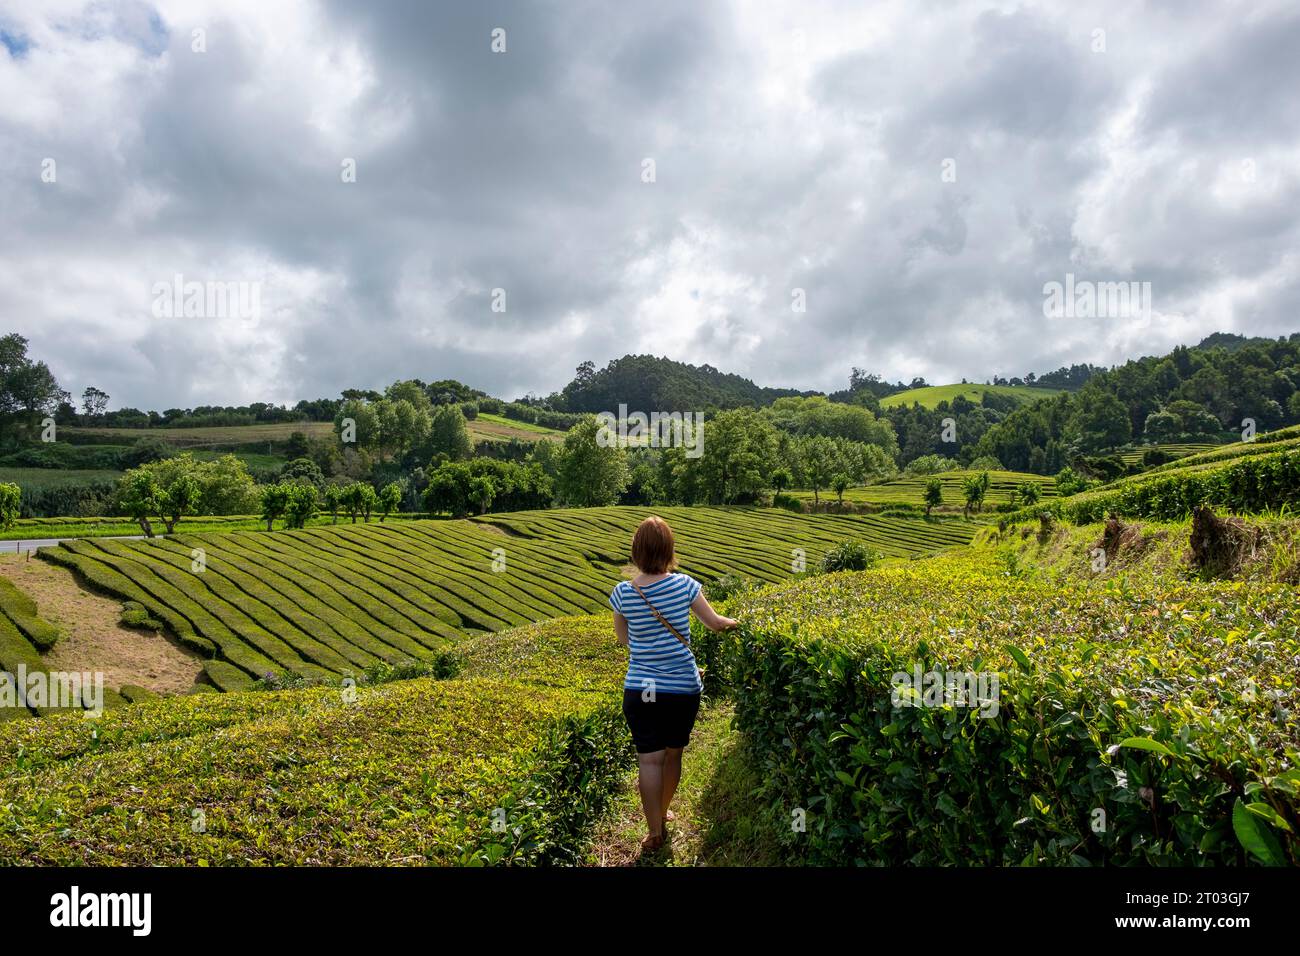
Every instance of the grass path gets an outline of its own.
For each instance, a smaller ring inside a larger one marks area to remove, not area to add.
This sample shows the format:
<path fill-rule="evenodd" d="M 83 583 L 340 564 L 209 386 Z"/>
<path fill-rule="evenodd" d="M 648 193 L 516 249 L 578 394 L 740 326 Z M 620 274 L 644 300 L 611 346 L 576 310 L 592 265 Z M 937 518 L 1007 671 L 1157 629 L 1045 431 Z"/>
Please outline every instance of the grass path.
<path fill-rule="evenodd" d="M 676 819 L 669 827 L 669 840 L 661 851 L 642 855 L 639 845 L 646 831 L 633 771 L 629 774 L 609 813 L 593 835 L 588 864 L 594 866 L 749 866 L 778 865 L 782 859 L 771 826 L 760 821 L 762 814 L 750 798 L 758 780 L 745 758 L 742 735 L 730 727 L 734 708 L 728 701 L 706 703 L 702 709 L 683 761 L 683 776 L 672 808 Z"/>

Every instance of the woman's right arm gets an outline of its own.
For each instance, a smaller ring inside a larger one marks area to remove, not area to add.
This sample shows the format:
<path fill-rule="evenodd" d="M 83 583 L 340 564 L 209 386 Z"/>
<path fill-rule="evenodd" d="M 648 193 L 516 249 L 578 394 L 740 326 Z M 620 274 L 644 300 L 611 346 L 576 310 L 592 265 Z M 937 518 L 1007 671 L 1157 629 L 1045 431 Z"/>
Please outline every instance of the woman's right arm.
<path fill-rule="evenodd" d="M 701 590 L 690 606 L 697 618 L 704 626 L 715 632 L 736 627 L 738 622 L 734 619 L 719 615 L 711 606 Z"/>

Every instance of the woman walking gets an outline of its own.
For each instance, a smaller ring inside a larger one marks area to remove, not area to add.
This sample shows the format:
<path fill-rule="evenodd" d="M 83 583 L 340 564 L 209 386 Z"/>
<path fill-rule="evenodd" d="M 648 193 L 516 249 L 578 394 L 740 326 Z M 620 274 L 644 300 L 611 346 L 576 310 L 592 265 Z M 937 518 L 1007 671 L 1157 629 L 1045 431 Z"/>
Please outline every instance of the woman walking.
<path fill-rule="evenodd" d="M 669 525 L 659 517 L 649 517 L 640 524 L 633 537 L 631 558 L 638 574 L 616 586 L 608 600 L 614 612 L 614 630 L 619 642 L 629 648 L 629 664 L 624 683 L 623 710 L 639 757 L 638 786 L 649 833 L 642 843 L 642 850 L 655 851 L 664 845 L 666 824 L 672 817 L 670 806 L 680 780 L 683 749 L 688 745 L 697 714 L 703 687 L 699 670 L 689 644 L 689 617 L 692 610 L 701 623 L 715 632 L 736 626 L 737 621 L 718 615 L 704 596 L 699 581 L 676 572 L 675 540 Z"/>

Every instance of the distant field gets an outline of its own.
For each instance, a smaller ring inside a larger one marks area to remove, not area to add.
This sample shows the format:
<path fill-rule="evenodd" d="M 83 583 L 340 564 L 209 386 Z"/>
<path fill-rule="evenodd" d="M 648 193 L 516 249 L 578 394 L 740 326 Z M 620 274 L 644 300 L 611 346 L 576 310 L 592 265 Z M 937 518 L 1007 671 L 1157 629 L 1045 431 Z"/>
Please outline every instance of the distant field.
<path fill-rule="evenodd" d="M 295 432 L 301 432 L 311 438 L 320 439 L 332 436 L 335 428 L 331 422 L 295 422 L 287 423 L 189 428 L 159 428 L 137 429 L 79 427 L 63 427 L 60 434 L 74 441 L 79 437 L 128 446 L 140 438 L 148 436 L 161 438 L 181 449 L 215 449 L 232 446 L 285 441 Z M 535 441 L 545 437 L 563 438 L 564 432 L 481 412 L 477 418 L 467 423 L 472 440 L 505 440 L 513 438 L 523 441 Z M 270 467 L 283 462 L 279 457 L 265 466 Z"/>
<path fill-rule="evenodd" d="M 472 440 L 506 440 L 512 438 L 527 442 L 533 442 L 545 438 L 563 439 L 564 432 L 491 414 L 479 413 L 476 418 L 468 422 L 468 427 Z"/>
<path fill-rule="evenodd" d="M 942 402 L 950 402 L 960 395 L 972 402 L 979 403 L 987 392 L 1007 396 L 1026 402 L 1052 397 L 1061 394 L 1064 390 L 1031 387 L 993 386 L 977 384 L 952 384 L 908 390 L 888 396 L 880 400 L 881 407 L 909 406 L 916 403 L 931 410 Z"/>
<path fill-rule="evenodd" d="M 23 489 L 37 490 L 64 487 L 71 485 L 80 485 L 96 481 L 114 481 L 123 473 L 115 470 L 94 469 L 4 468 L 0 468 L 0 482 L 9 482 L 16 483 Z"/>
<path fill-rule="evenodd" d="M 852 488 L 845 491 L 844 502 L 854 504 L 906 504 L 924 506 L 924 490 L 931 477 L 939 478 L 943 486 L 943 506 L 964 506 L 962 484 L 965 479 L 981 473 L 976 471 L 959 470 L 939 474 L 934 476 L 905 477 L 886 483 Z M 1057 495 L 1054 478 L 1035 474 L 1000 471 L 989 471 L 990 485 L 985 501 L 985 507 L 1009 502 L 1012 491 L 1023 482 L 1029 481 L 1039 485 L 1043 499 Z M 799 489 L 787 493 L 800 500 L 812 503 L 813 491 Z M 823 502 L 837 500 L 834 490 L 822 490 L 818 497 Z"/>
<path fill-rule="evenodd" d="M 1140 463 L 1147 451 L 1158 450 L 1176 459 L 1206 452 L 1222 447 L 1214 443 L 1172 443 L 1146 446 L 1130 451 L 1121 453 L 1119 457 L 1127 464 Z"/>
<path fill-rule="evenodd" d="M 148 436 L 161 438 L 180 448 L 197 448 L 215 446 L 248 444 L 263 442 L 285 441 L 295 432 L 301 432 L 310 437 L 319 438 L 333 434 L 333 424 L 329 422 L 292 422 L 253 425 L 186 428 L 159 428 L 137 429 L 80 427 L 67 426 L 59 429 L 60 435 L 73 439 L 79 436 L 115 439 L 114 444 L 132 444 L 139 438 Z"/>

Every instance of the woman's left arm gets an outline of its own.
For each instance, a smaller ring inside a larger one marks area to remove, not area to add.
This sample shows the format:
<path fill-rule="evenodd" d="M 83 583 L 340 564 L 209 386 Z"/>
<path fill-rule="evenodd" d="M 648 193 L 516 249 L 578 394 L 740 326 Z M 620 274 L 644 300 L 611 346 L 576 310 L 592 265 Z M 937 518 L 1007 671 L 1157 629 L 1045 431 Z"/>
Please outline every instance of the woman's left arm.
<path fill-rule="evenodd" d="M 614 611 L 614 629 L 618 643 L 624 646 L 629 646 L 628 627 L 627 619 L 620 613 Z"/>

